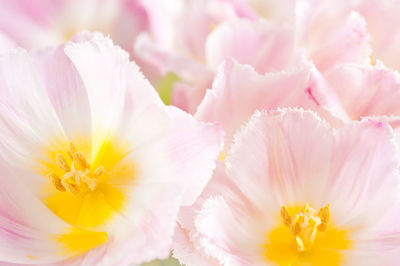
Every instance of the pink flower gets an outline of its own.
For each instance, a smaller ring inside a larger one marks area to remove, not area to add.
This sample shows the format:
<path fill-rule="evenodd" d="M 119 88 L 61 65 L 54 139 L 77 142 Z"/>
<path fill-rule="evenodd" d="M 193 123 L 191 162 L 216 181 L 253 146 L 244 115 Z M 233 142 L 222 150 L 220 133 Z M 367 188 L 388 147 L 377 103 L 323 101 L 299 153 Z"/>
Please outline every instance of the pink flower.
<path fill-rule="evenodd" d="M 296 64 L 299 60 L 299 56 L 294 54 L 294 39 L 292 30 L 288 27 L 276 25 L 263 20 L 246 20 L 246 13 L 239 10 L 229 1 L 222 1 L 210 0 L 204 1 L 195 0 L 191 1 L 185 1 L 181 8 L 175 14 L 170 16 L 172 22 L 168 24 L 171 29 L 171 42 L 157 42 L 145 33 L 139 36 L 135 45 L 136 54 L 146 63 L 152 66 L 160 72 L 161 78 L 171 72 L 176 74 L 180 79 L 173 84 L 171 103 L 183 109 L 194 113 L 202 99 L 206 89 L 210 87 L 219 65 L 227 58 L 233 58 L 243 64 L 250 64 L 261 74 L 270 71 L 278 71 L 283 69 L 291 63 Z M 157 84 L 157 78 L 153 81 Z M 281 50 L 277 54 L 277 49 Z"/>
<path fill-rule="evenodd" d="M 206 258 L 214 261 L 215 265 L 336 265 L 340 264 L 357 265 L 397 265 L 400 261 L 398 214 L 399 176 L 398 170 L 399 161 L 391 130 L 386 124 L 368 121 L 349 123 L 339 129 L 335 129 L 311 111 L 285 109 L 270 113 L 257 111 L 250 121 L 235 137 L 235 142 L 226 160 L 228 181 L 227 186 L 220 186 L 220 196 L 209 197 L 204 203 L 201 212 L 196 216 L 194 225 L 197 230 L 195 248 Z"/>
<path fill-rule="evenodd" d="M 220 149 L 220 132 L 215 125 L 197 122 L 192 117 L 176 108 L 164 106 L 155 91 L 126 53 L 100 34 L 83 33 L 73 37 L 74 41 L 61 46 L 28 53 L 20 48 L 0 55 L 0 169 L 0 264 L 73 265 L 119 265 L 136 264 L 156 258 L 168 257 L 171 247 L 171 238 L 179 206 L 192 204 L 210 178 Z"/>
<path fill-rule="evenodd" d="M 227 58 L 232 58 L 242 64 L 250 64 L 261 74 L 286 70 L 298 65 L 302 56 L 313 62 L 318 71 L 324 74 L 338 64 L 353 63 L 362 65 L 375 64 L 376 60 L 381 61 L 388 67 L 399 70 L 400 51 L 399 46 L 400 38 L 396 31 L 400 14 L 400 6 L 396 0 L 374 1 L 334 1 L 324 0 L 320 1 L 308 0 L 297 1 L 221 0 L 212 0 L 202 1 L 192 0 L 186 2 L 169 17 L 171 22 L 166 24 L 171 37 L 166 41 L 157 41 L 147 34 L 141 34 L 136 43 L 136 52 L 144 63 L 153 67 L 152 82 L 156 85 L 172 72 L 178 77 L 172 87 L 171 103 L 185 110 L 195 113 L 206 91 L 211 85 L 219 65 Z M 158 71 L 159 75 L 153 75 Z"/>
<path fill-rule="evenodd" d="M 347 116 L 333 91 L 329 90 L 320 74 L 310 62 L 304 62 L 296 68 L 286 71 L 261 75 L 249 66 L 240 64 L 228 59 L 220 68 L 211 90 L 207 91 L 206 95 L 194 117 L 202 121 L 209 122 L 218 122 L 226 133 L 224 148 L 220 155 L 218 164 L 212 179 L 208 184 L 194 205 L 182 208 L 178 217 L 178 227 L 174 239 L 174 256 L 187 265 L 191 265 L 193 260 L 198 261 L 204 256 L 196 250 L 197 231 L 194 227 L 194 218 L 201 209 L 204 202 L 209 196 L 217 196 L 231 182 L 225 173 L 225 158 L 234 140 L 234 136 L 237 132 L 248 120 L 256 110 L 272 110 L 285 107 L 300 107 L 315 110 L 333 125 L 342 125 Z M 205 262 L 198 265 L 208 265 L 212 262 Z"/>
<path fill-rule="evenodd" d="M 163 18 L 162 7 L 149 1 L 135 0 L 42 0 L 38 1 L 22 0 L 11 1 L 1 0 L 0 3 L 1 8 L 0 13 L 0 31 L 2 31 L 12 39 L 19 45 L 28 49 L 33 48 L 39 48 L 52 45 L 57 45 L 68 40 L 76 33 L 83 30 L 99 31 L 105 34 L 110 35 L 115 42 L 126 50 L 132 52 L 134 41 L 137 35 L 141 32 L 148 32 L 154 39 L 158 40 L 163 39 L 164 32 L 158 23 L 162 24 Z"/>

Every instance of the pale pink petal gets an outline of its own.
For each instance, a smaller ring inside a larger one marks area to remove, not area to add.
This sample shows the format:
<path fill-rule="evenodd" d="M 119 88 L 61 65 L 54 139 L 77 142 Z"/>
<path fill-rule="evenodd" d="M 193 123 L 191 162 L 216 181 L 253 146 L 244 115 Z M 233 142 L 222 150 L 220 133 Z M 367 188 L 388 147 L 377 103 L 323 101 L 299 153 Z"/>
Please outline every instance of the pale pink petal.
<path fill-rule="evenodd" d="M 262 17 L 272 22 L 283 24 L 292 23 L 294 22 L 295 14 L 294 15 L 295 9 L 296 1 L 292 0 L 283 0 L 279 1 L 269 0 L 245 0 L 247 1 L 242 1 L 247 3 L 257 15 Z"/>
<path fill-rule="evenodd" d="M 38 147 L 51 137 L 59 136 L 63 137 L 63 130 L 61 125 L 39 77 L 35 72 L 33 63 L 31 59 L 25 51 L 18 49 L 0 56 L 0 103 L 1 115 L 0 119 L 2 135 L 0 142 L 0 146 L 4 148 L 0 150 L 1 156 L 11 164 L 22 161 L 27 165 L 32 165 L 31 156 L 36 156 L 36 158 L 40 158 Z"/>
<path fill-rule="evenodd" d="M 176 48 L 181 49 L 196 58 L 205 58 L 205 44 L 207 37 L 215 26 L 223 21 L 236 19 L 235 10 L 232 5 L 223 1 L 205 0 L 203 1 L 196 0 L 192 1 L 185 1 L 180 13 L 177 17 L 177 23 L 174 25 L 175 29 L 175 36 Z M 196 34 L 192 34 L 195 29 Z"/>
<path fill-rule="evenodd" d="M 8 51 L 16 47 L 16 44 L 9 38 L 4 34 L 0 32 L 0 54 Z"/>
<path fill-rule="evenodd" d="M 124 232 L 115 243 L 111 243 L 106 252 L 113 262 L 132 262 L 139 263 L 156 258 L 167 258 L 172 247 L 171 240 L 179 206 L 192 204 L 210 178 L 214 167 L 214 162 L 219 152 L 221 143 L 219 133 L 215 126 L 198 123 L 188 115 L 172 106 L 167 114 L 159 108 L 158 116 L 154 112 L 150 118 L 148 110 L 141 115 L 145 118 L 131 120 L 134 126 L 130 127 L 134 136 L 139 136 L 139 143 L 125 159 L 135 162 L 139 170 L 134 183 L 127 193 L 129 200 L 129 206 L 124 212 L 124 217 L 128 218 L 133 225 Z M 153 130 L 158 128 L 158 134 L 149 140 L 139 135 L 149 133 L 149 124 L 153 124 Z M 126 186 L 115 184 L 119 188 L 127 190 Z M 140 129 L 148 127 L 147 131 Z"/>
<path fill-rule="evenodd" d="M 90 107 L 87 92 L 79 73 L 73 65 L 71 61 L 66 55 L 64 51 L 65 45 L 61 46 L 33 52 L 31 53 L 37 72 L 41 79 L 43 85 L 46 89 L 46 92 L 54 108 L 66 134 L 71 139 L 77 135 L 84 136 L 91 136 L 91 126 Z"/>
<path fill-rule="evenodd" d="M 400 52 L 399 48 L 400 42 L 400 35 L 398 30 L 400 23 L 400 6 L 397 0 L 370 0 L 366 1 L 361 1 L 357 8 L 357 9 L 366 20 L 368 33 L 371 35 L 371 45 L 373 49 L 373 55 L 385 63 L 385 65 L 398 71 L 400 70 Z"/>
<path fill-rule="evenodd" d="M 252 221 L 251 211 L 244 206 L 233 202 L 228 202 L 221 196 L 209 198 L 204 204 L 196 219 L 195 224 L 197 229 L 201 236 L 198 242 L 202 249 L 205 255 L 216 259 L 220 263 L 217 265 L 267 265 L 255 254 L 261 253 L 259 249 L 262 236 L 259 225 Z"/>
<path fill-rule="evenodd" d="M 369 63 L 371 51 L 369 44 L 369 37 L 363 17 L 357 13 L 353 12 L 347 15 L 341 14 L 343 21 L 338 21 L 338 18 L 334 17 L 330 21 L 327 17 L 322 17 L 318 20 L 314 21 L 312 25 L 305 34 L 303 41 L 309 56 L 313 61 L 318 69 L 323 72 L 338 63 L 357 63 L 364 64 Z M 329 12 L 329 10 L 324 10 L 324 12 Z M 321 16 L 326 14 L 322 13 Z"/>
<path fill-rule="evenodd" d="M 200 236 L 195 226 L 195 218 L 202 209 L 203 203 L 210 197 L 214 197 L 222 194 L 226 197 L 233 200 L 240 194 L 240 191 L 225 173 L 225 164 L 218 160 L 216 169 L 214 170 L 213 177 L 207 185 L 201 194 L 193 205 L 181 207 L 178 218 L 178 224 L 174 234 L 174 240 L 173 244 L 174 250 L 174 257 L 178 258 L 181 263 L 190 264 L 194 261 L 198 261 L 200 265 L 219 265 L 215 260 L 215 259 L 207 255 L 203 247 L 201 247 L 199 242 Z"/>
<path fill-rule="evenodd" d="M 56 237 L 67 232 L 68 225 L 61 220 L 56 216 L 38 199 L 30 186 L 20 176 L 25 176 L 29 175 L 33 179 L 32 174 L 23 169 L 16 169 L 15 167 L 8 165 L 2 160 L 1 164 L 0 189 L 0 239 L 0 264 L 7 262 L 21 264 L 42 264 L 61 260 L 66 258 L 67 254 L 62 254 L 62 246 L 55 241 Z"/>
<path fill-rule="evenodd" d="M 206 60 L 208 65 L 216 71 L 221 62 L 228 58 L 232 58 L 243 64 L 248 64 L 254 67 L 256 71 L 262 74 L 271 71 L 275 71 L 283 69 L 289 62 L 293 56 L 294 42 L 294 34 L 288 27 L 279 27 L 262 20 L 252 22 L 247 20 L 238 20 L 240 21 L 228 22 L 220 25 L 208 36 L 206 44 Z"/>
<path fill-rule="evenodd" d="M 173 105 L 177 106 L 186 111 L 192 113 L 194 113 L 204 96 L 206 88 L 210 86 L 214 75 L 213 71 L 206 66 L 203 62 L 199 62 L 198 59 L 184 56 L 173 52 L 169 53 L 169 52 L 151 42 L 147 35 L 140 35 L 135 44 L 135 50 L 137 55 L 145 64 L 150 66 L 153 74 L 153 83 L 157 83 L 161 76 L 165 75 L 171 72 L 175 74 L 179 77 L 179 81 L 174 84 L 171 99 Z M 158 75 L 154 75 L 154 73 L 158 73 Z"/>
<path fill-rule="evenodd" d="M 42 47 L 47 45 L 58 44 L 60 40 L 59 36 L 52 31 L 54 15 L 58 13 L 65 0 L 55 0 L 57 1 L 46 0 L 33 3 L 32 1 L 20 0 L 12 1 L 2 0 L 0 3 L 1 8 L 0 11 L 0 29 L 19 45 L 26 48 L 37 47 Z"/>
<path fill-rule="evenodd" d="M 301 66 L 290 71 L 274 72 L 261 75 L 254 71 L 250 66 L 240 65 L 231 60 L 227 60 L 221 67 L 217 76 L 214 81 L 212 90 L 208 91 L 195 116 L 202 121 L 219 122 L 227 134 L 226 140 L 229 146 L 233 136 L 243 123 L 248 120 L 255 110 L 260 109 L 272 110 L 281 107 L 301 107 L 315 110 L 328 105 L 335 109 L 336 113 L 341 113 L 340 106 L 337 106 L 334 95 L 330 92 L 321 79 L 318 73 L 311 64 L 305 63 Z"/>
<path fill-rule="evenodd" d="M 195 243 L 195 238 L 192 232 L 183 228 L 178 224 L 174 231 L 173 256 L 178 259 L 181 264 L 187 265 L 210 266 L 218 266 L 219 264 L 217 260 L 211 257 L 206 255 L 203 250 L 198 250 L 202 247 L 196 247 L 197 243 Z"/>
<path fill-rule="evenodd" d="M 339 65 L 330 71 L 326 73 L 325 77 L 328 83 L 337 94 L 345 110 L 351 118 L 357 120 L 364 116 L 384 116 L 400 115 L 400 109 L 399 105 L 400 97 L 400 81 L 399 74 L 384 67 L 379 65 L 374 66 L 366 65 L 345 64 Z"/>
<path fill-rule="evenodd" d="M 141 34 L 135 44 L 135 48 L 137 55 L 147 63 L 152 65 L 158 69 L 163 76 L 169 72 L 174 72 L 180 77 L 184 79 L 197 81 L 203 79 L 208 78 L 213 75 L 213 72 L 207 68 L 204 64 L 205 63 L 202 58 L 192 58 L 178 53 L 178 51 L 174 52 L 175 51 L 170 52 L 164 49 L 163 47 L 152 42 L 149 36 L 145 34 Z"/>
<path fill-rule="evenodd" d="M 104 37 L 100 34 L 92 34 L 85 32 L 74 38 L 75 42 L 67 44 L 64 50 L 66 54 L 79 74 L 79 76 L 86 90 L 90 111 L 91 128 L 97 131 L 94 149 L 98 148 L 110 128 L 122 132 L 119 128 L 124 127 L 124 119 L 130 119 L 130 116 L 137 115 L 150 104 L 156 104 L 161 105 L 162 103 L 155 90 L 143 76 L 136 65 L 129 61 L 129 56 L 125 51 L 114 45 L 110 39 Z"/>

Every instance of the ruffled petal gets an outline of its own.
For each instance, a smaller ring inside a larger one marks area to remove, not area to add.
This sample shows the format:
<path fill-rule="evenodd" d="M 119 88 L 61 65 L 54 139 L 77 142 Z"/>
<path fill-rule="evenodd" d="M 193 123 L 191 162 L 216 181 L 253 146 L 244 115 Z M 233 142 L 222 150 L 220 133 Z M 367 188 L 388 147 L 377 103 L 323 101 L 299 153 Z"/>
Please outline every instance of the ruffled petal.
<path fill-rule="evenodd" d="M 288 28 L 274 26 L 263 20 L 252 22 L 245 20 L 238 20 L 240 21 L 229 22 L 221 24 L 208 36 L 206 44 L 206 60 L 209 66 L 217 70 L 221 62 L 228 58 L 232 58 L 243 64 L 248 64 L 254 67 L 256 71 L 262 74 L 271 71 L 277 71 L 283 69 L 288 63 L 293 56 L 294 42 L 294 33 Z M 244 38 L 247 41 L 243 42 Z"/>
<path fill-rule="evenodd" d="M 389 116 L 393 115 L 396 116 L 400 115 L 400 109 L 398 103 L 400 100 L 400 81 L 399 74 L 386 68 L 379 64 L 375 66 L 347 64 L 337 66 L 330 71 L 326 73 L 325 77 L 328 83 L 337 94 L 344 108 L 350 117 L 357 120 L 365 116 Z"/>
<path fill-rule="evenodd" d="M 331 8 L 317 4 L 315 5 L 320 8 L 318 12 L 314 10 L 313 16 L 315 16 L 314 21 L 308 25 L 307 30 L 304 34 L 303 44 L 306 48 L 309 56 L 313 61 L 318 69 L 322 72 L 327 70 L 338 63 L 354 63 L 365 64 L 369 63 L 371 53 L 371 49 L 369 45 L 369 36 L 366 28 L 366 24 L 364 18 L 356 12 L 348 13 L 341 11 L 337 11 L 336 16 L 331 15 L 336 13 L 332 10 L 332 14 L 325 14 L 331 12 Z M 338 17 L 342 17 L 343 21 L 338 22 Z"/>
<path fill-rule="evenodd" d="M 195 117 L 203 121 L 219 122 L 225 131 L 227 136 L 226 140 L 229 146 L 233 136 L 243 123 L 248 120 L 255 110 L 260 109 L 272 110 L 281 107 L 300 107 L 317 110 L 329 105 L 334 113 L 342 115 L 341 105 L 336 102 L 335 95 L 326 87 L 318 73 L 311 64 L 305 63 L 299 67 L 290 71 L 274 72 L 260 75 L 250 67 L 245 65 L 241 65 L 231 60 L 227 60 L 221 67 L 217 76 L 214 81 L 212 90 L 208 91 L 197 112 Z"/>
<path fill-rule="evenodd" d="M 371 36 L 371 45 L 373 49 L 373 56 L 384 62 L 389 67 L 398 71 L 400 70 L 400 53 L 399 49 L 400 41 L 400 35 L 397 29 L 400 24 L 399 16 L 400 12 L 400 8 L 399 3 L 395 0 L 388 0 L 384 1 L 376 0 L 372 0 L 368 1 L 360 1 L 356 8 L 365 19 L 366 20 L 368 32 Z"/>

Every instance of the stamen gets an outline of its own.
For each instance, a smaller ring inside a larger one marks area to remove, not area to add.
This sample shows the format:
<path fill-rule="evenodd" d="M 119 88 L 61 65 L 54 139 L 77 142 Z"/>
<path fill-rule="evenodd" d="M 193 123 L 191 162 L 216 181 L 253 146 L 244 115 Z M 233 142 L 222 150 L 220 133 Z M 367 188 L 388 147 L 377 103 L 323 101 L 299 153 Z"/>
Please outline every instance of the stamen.
<path fill-rule="evenodd" d="M 74 195 L 78 195 L 80 192 L 79 188 L 77 184 L 70 183 L 68 179 L 64 179 L 61 181 L 63 186 L 64 186 L 66 190 L 70 192 L 70 193 Z"/>
<path fill-rule="evenodd" d="M 56 163 L 59 168 L 65 172 L 69 172 L 70 170 L 70 169 L 69 165 L 68 165 L 66 160 L 62 154 L 57 154 L 56 157 Z"/>
<path fill-rule="evenodd" d="M 304 249 L 306 249 L 304 244 L 302 240 L 299 236 L 296 236 L 296 242 L 298 251 L 302 252 L 306 250 Z"/>
<path fill-rule="evenodd" d="M 61 180 L 56 174 L 52 173 L 48 174 L 48 179 L 49 177 L 52 183 L 56 189 L 62 192 L 66 191 L 65 187 L 62 185 Z"/>
<path fill-rule="evenodd" d="M 286 226 L 290 226 L 291 224 L 291 218 L 287 207 L 286 206 L 282 206 L 281 209 L 281 215 L 283 219 L 283 221 L 285 225 Z"/>
<path fill-rule="evenodd" d="M 315 240 L 317 235 L 317 231 L 323 232 L 327 231 L 329 226 L 331 217 L 330 210 L 330 204 L 320 209 L 318 213 L 307 203 L 302 210 L 295 215 L 291 216 L 287 207 L 282 205 L 281 210 L 281 216 L 282 216 L 284 225 L 289 227 L 291 232 L 295 237 L 295 239 L 298 251 L 302 252 L 309 250 L 312 246 Z"/>
<path fill-rule="evenodd" d="M 301 225 L 302 221 L 300 221 L 300 217 L 297 215 L 295 215 L 292 220 L 292 224 L 290 226 L 291 233 L 294 235 L 298 235 L 301 231 Z"/>
<path fill-rule="evenodd" d="M 90 167 L 86 160 L 84 156 L 81 152 L 76 152 L 74 153 L 73 154 L 73 159 L 74 165 L 77 170 L 84 170 L 90 168 Z"/>
<path fill-rule="evenodd" d="M 373 66 L 375 66 L 377 62 L 375 57 L 372 55 L 369 56 L 370 61 L 370 65 Z"/>
<path fill-rule="evenodd" d="M 76 151 L 76 149 L 73 143 L 71 142 L 70 141 L 69 146 L 67 152 L 67 153 L 71 160 L 73 159 L 73 155 Z"/>
<path fill-rule="evenodd" d="M 321 224 L 318 226 L 318 230 L 322 232 L 328 231 L 327 230 L 330 223 L 331 218 L 330 211 L 330 204 L 328 204 L 328 205 L 320 209 L 318 216 L 319 216 L 321 220 Z"/>
<path fill-rule="evenodd" d="M 65 157 L 61 154 L 57 154 L 56 159 L 56 163 L 59 168 L 65 172 L 61 179 L 54 173 L 47 174 L 55 188 L 60 191 L 63 192 L 67 191 L 74 195 L 87 192 L 88 190 L 93 191 L 95 190 L 98 183 L 98 179 L 97 178 L 104 174 L 105 170 L 103 166 L 99 166 L 94 172 L 91 172 L 89 164 L 84 156 L 81 152 L 77 151 L 73 143 L 69 143 L 67 154 L 69 158 L 72 161 L 70 165 Z"/>
<path fill-rule="evenodd" d="M 97 176 L 98 177 L 102 175 L 103 173 L 104 175 L 105 170 L 103 166 L 101 166 L 97 168 L 94 173 L 96 177 Z"/>
<path fill-rule="evenodd" d="M 87 185 L 91 191 L 95 191 L 93 190 L 95 189 L 97 184 L 97 180 L 94 178 L 90 178 L 90 177 L 86 175 L 82 175 L 80 178 L 80 179 L 83 183 L 87 184 Z"/>

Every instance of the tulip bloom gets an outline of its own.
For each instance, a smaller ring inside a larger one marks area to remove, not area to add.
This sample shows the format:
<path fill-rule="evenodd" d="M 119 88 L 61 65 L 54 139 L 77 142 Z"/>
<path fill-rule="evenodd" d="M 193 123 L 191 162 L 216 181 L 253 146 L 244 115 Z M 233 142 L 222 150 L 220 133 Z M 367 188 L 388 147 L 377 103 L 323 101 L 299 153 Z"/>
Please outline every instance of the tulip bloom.
<path fill-rule="evenodd" d="M 310 109 L 317 112 L 332 124 L 342 124 L 342 119 L 346 118 L 346 114 L 341 108 L 340 102 L 336 98 L 334 92 L 329 90 L 320 74 L 310 62 L 305 62 L 290 71 L 285 71 L 261 75 L 252 68 L 246 65 L 242 65 L 232 60 L 226 60 L 221 66 L 213 85 L 212 89 L 207 92 L 195 115 L 198 120 L 209 122 L 218 122 L 221 126 L 225 133 L 224 149 L 221 153 L 212 179 L 207 185 L 201 195 L 192 206 L 182 208 L 178 217 L 178 226 L 176 230 L 174 242 L 174 256 L 187 265 L 195 263 L 202 265 L 214 265 L 196 250 L 197 231 L 194 227 L 194 215 L 200 210 L 203 203 L 209 196 L 217 196 L 231 182 L 225 173 L 225 158 L 234 140 L 234 136 L 237 132 L 248 120 L 256 110 L 272 110 L 285 107 L 300 107 Z M 207 262 L 199 264 L 203 259 Z M 331 112 L 327 112 L 328 107 Z"/>
<path fill-rule="evenodd" d="M 226 159 L 228 182 L 228 186 L 220 187 L 220 196 L 215 196 L 206 200 L 200 213 L 194 217 L 197 234 L 196 248 L 214 261 L 215 265 L 395 265 L 400 263 L 399 233 L 400 229 L 397 221 L 399 213 L 399 161 L 391 130 L 386 124 L 369 120 L 347 124 L 339 129 L 335 129 L 311 111 L 286 109 L 275 112 L 256 112 L 250 121 L 235 137 L 235 143 Z"/>
<path fill-rule="evenodd" d="M 35 48 L 40 48 L 52 45 L 57 45 L 69 40 L 75 33 L 85 30 L 98 31 L 111 36 L 116 43 L 131 53 L 136 36 L 141 32 L 148 32 L 154 39 L 159 40 L 163 39 L 164 31 L 158 23 L 162 24 L 163 17 L 162 7 L 149 1 L 135 0 L 48 0 L 31 1 L 19 0 L 14 1 L 0 0 L 0 31 L 4 32 L 8 37 L 15 41 L 18 45 L 28 49 Z"/>
<path fill-rule="evenodd" d="M 192 117 L 173 107 L 165 107 L 155 91 L 126 53 L 100 34 L 83 33 L 75 37 L 74 41 L 58 47 L 28 53 L 20 48 L 0 55 L 0 169 L 0 262 L 4 263 L 44 265 L 58 263 L 69 265 L 124 265 L 168 257 L 171 247 L 171 237 L 179 205 L 192 204 L 210 178 L 220 147 L 220 133 L 215 125 L 198 123 Z"/>

